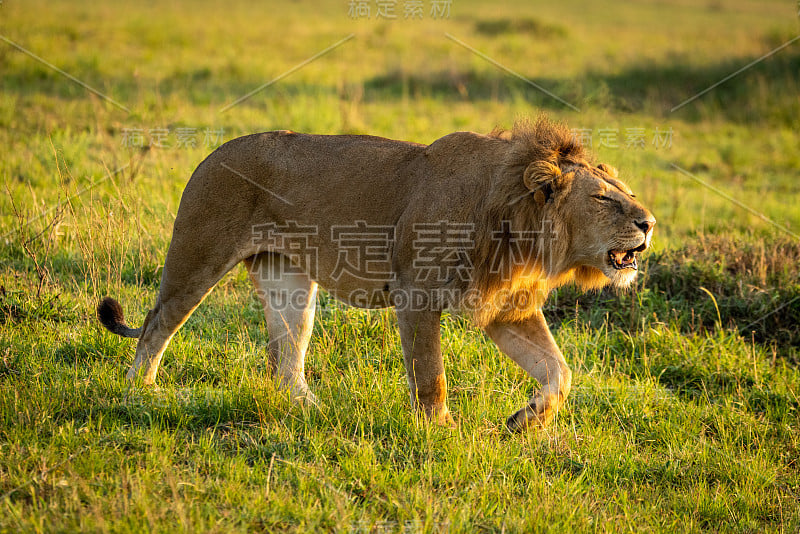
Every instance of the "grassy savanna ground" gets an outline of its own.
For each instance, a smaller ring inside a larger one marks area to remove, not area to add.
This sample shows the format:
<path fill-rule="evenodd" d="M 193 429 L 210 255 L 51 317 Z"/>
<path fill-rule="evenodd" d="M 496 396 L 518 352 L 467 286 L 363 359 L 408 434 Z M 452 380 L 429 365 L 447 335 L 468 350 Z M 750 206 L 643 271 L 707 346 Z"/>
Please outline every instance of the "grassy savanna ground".
<path fill-rule="evenodd" d="M 571 0 L 534 6 L 522 1 L 490 4 L 453 0 L 449 18 L 434 20 L 426 0 L 422 19 L 391 20 L 348 16 L 348 1 L 117 3 L 13 1 L 0 3 L 0 34 L 126 107 L 122 110 L 4 41 L 0 43 L 0 240 L 0 530 L 5 531 L 449 531 L 673 531 L 796 532 L 800 529 L 798 443 L 800 339 L 800 205 L 800 42 L 794 43 L 673 112 L 675 106 L 800 34 L 796 3 L 778 1 L 586 3 Z M 123 380 L 134 346 L 98 328 L 93 309 L 101 295 L 114 294 L 125 306 L 130 324 L 139 325 L 154 298 L 180 194 L 192 170 L 217 142 L 250 132 L 284 128 L 319 133 L 367 133 L 428 143 L 453 130 L 488 131 L 542 111 L 588 133 L 599 160 L 612 163 L 659 219 L 654 246 L 635 292 L 579 296 L 570 288 L 555 296 L 547 309 L 557 338 L 575 373 L 573 393 L 552 428 L 519 436 L 507 435 L 502 421 L 528 398 L 535 386 L 478 331 L 456 316 L 442 320 L 452 409 L 459 425 L 453 430 L 428 426 L 411 415 L 393 312 L 367 312 L 337 305 L 323 295 L 308 360 L 308 380 L 322 402 L 319 411 L 294 408 L 275 390 L 265 366 L 266 330 L 243 269 L 229 274 L 172 341 L 159 374 L 160 390 L 130 391 Z M 351 34 L 350 40 L 224 112 L 227 105 Z M 469 51 L 447 33 L 579 108 L 573 110 Z"/>

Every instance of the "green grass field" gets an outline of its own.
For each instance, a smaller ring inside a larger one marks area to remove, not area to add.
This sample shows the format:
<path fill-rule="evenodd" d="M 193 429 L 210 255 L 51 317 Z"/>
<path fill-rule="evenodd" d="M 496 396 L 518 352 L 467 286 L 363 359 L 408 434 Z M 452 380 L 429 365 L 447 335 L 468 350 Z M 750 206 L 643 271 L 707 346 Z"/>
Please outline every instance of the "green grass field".
<path fill-rule="evenodd" d="M 800 468 L 800 40 L 775 50 L 800 35 L 797 3 L 766 0 L 556 3 L 451 1 L 448 16 L 431 14 L 433 0 L 422 1 L 422 18 L 403 18 L 408 2 L 394 2 L 396 20 L 378 17 L 378 4 L 370 1 L 370 18 L 351 13 L 350 1 L 109 3 L 5 0 L 0 5 L 0 397 L 0 531 L 369 532 L 799 532 Z M 277 129 L 322 133 L 366 133 L 427 143 L 456 129 L 485 132 L 543 112 L 580 132 L 600 160 L 614 165 L 658 219 L 653 247 L 634 290 L 583 295 L 569 287 L 550 297 L 546 315 L 575 374 L 571 396 L 551 428 L 510 436 L 503 422 L 537 387 L 479 331 L 457 316 L 444 316 L 443 341 L 455 430 L 429 426 L 411 413 L 394 313 L 347 308 L 322 295 L 307 366 L 308 381 L 322 403 L 318 411 L 292 407 L 267 375 L 264 321 L 243 267 L 229 274 L 174 338 L 165 356 L 157 390 L 130 390 L 123 377 L 133 358 L 133 343 L 100 329 L 93 310 L 100 297 L 113 294 L 124 304 L 130 324 L 139 325 L 154 300 L 180 194 L 194 167 L 219 143 L 247 133 Z M 694 99 L 686 101 L 754 61 L 750 67 Z M 305 64 L 306 60 L 344 39 L 336 48 Z M 239 98 L 280 77 L 233 107 Z M 496 64 L 539 85 L 553 97 Z"/>

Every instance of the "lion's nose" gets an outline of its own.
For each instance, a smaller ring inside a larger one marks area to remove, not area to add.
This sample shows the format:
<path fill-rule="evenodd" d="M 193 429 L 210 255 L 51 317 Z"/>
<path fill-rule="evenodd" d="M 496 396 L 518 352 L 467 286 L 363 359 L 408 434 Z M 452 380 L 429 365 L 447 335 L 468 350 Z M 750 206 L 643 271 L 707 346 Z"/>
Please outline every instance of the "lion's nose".
<path fill-rule="evenodd" d="M 656 222 L 655 218 L 652 217 L 635 222 L 636 226 L 642 230 L 646 235 L 652 229 Z"/>

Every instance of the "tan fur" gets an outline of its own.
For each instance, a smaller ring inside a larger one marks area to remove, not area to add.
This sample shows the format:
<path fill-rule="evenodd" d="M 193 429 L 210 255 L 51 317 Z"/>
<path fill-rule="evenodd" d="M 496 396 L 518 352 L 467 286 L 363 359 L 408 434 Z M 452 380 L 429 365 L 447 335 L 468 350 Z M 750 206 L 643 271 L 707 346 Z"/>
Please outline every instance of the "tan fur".
<path fill-rule="evenodd" d="M 428 146 L 366 136 L 316 136 L 283 131 L 246 136 L 226 143 L 200 164 L 187 185 L 178 211 L 156 303 L 144 323 L 129 379 L 153 384 L 163 351 L 174 333 L 226 272 L 245 260 L 264 306 L 270 337 L 270 364 L 282 387 L 298 400 L 314 402 L 303 375 L 303 363 L 311 330 L 317 284 L 342 301 L 366 308 L 396 306 L 412 403 L 425 415 L 441 422 L 451 421 L 446 402 L 446 382 L 439 340 L 440 314 L 447 308 L 472 316 L 510 357 L 542 384 L 542 390 L 508 422 L 513 430 L 546 423 L 567 395 L 572 376 L 541 315 L 541 307 L 551 289 L 572 281 L 587 289 L 612 284 L 625 287 L 635 278 L 635 269 L 613 268 L 610 251 L 644 250 L 649 244 L 654 218 L 636 201 L 610 166 L 592 167 L 566 128 L 543 119 L 484 135 L 462 132 L 447 135 Z M 435 270 L 421 255 L 422 236 L 447 243 L 449 227 L 464 233 L 451 252 L 436 258 Z M 97 311 L 108 329 L 130 337 L 141 332 L 124 326 L 120 307 L 107 298 Z M 372 238 L 360 259 L 347 258 L 360 234 Z M 282 308 L 285 296 L 294 304 Z"/>

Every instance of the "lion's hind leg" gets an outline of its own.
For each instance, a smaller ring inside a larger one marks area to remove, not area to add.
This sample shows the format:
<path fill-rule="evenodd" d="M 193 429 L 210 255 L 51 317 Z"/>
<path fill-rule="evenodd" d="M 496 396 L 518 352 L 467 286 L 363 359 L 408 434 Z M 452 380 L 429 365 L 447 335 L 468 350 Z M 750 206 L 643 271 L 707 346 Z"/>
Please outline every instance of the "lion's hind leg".
<path fill-rule="evenodd" d="M 316 399 L 309 389 L 304 374 L 304 362 L 312 331 L 316 302 L 317 284 L 290 262 L 285 256 L 274 253 L 262 253 L 244 260 L 264 310 L 269 335 L 268 352 L 269 366 L 281 389 L 289 392 L 293 401 L 315 403 Z"/>
<path fill-rule="evenodd" d="M 176 222 L 176 228 L 165 262 L 156 304 L 148 313 L 143 324 L 136 350 L 136 357 L 127 375 L 129 381 L 134 382 L 141 374 L 145 385 L 153 384 L 165 349 L 173 336 L 186 321 L 224 275 L 240 261 L 236 254 L 236 240 L 231 240 L 223 243 L 215 242 L 213 234 L 200 227 L 195 231 L 195 239 L 187 239 L 185 228 L 178 229 L 179 225 L 184 227 L 195 221 L 190 215 L 183 215 L 180 210 Z"/>
<path fill-rule="evenodd" d="M 162 279 L 162 283 L 155 307 L 147 313 L 137 345 L 135 359 L 127 374 L 127 379 L 132 383 L 142 374 L 144 386 L 154 384 L 159 366 L 164 352 L 172 337 L 215 286 L 217 282 L 228 270 L 227 266 L 219 269 L 212 277 L 173 281 L 167 274 Z M 169 274 L 170 262 L 165 265 L 165 273 Z"/>

